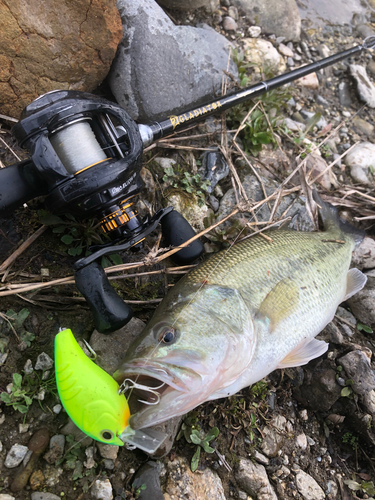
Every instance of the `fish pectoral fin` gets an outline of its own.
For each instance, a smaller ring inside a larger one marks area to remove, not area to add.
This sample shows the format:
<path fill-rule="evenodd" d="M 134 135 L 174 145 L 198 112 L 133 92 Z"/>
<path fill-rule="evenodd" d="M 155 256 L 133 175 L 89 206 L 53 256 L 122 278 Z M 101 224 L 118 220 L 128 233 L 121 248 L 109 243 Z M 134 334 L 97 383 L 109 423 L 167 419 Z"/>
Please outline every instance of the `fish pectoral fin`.
<path fill-rule="evenodd" d="M 310 361 L 320 356 L 325 353 L 328 349 L 328 343 L 312 338 L 314 339 L 306 339 L 303 341 L 284 358 L 279 364 L 276 368 L 282 369 L 290 367 L 294 367 L 301 366 L 306 364 Z"/>
<path fill-rule="evenodd" d="M 347 277 L 347 281 L 346 294 L 343 300 L 344 302 L 348 299 L 363 288 L 367 281 L 367 276 L 360 271 L 356 267 L 348 271 Z"/>
<path fill-rule="evenodd" d="M 269 322 L 269 332 L 271 332 L 275 329 L 276 325 L 295 311 L 299 302 L 299 289 L 298 284 L 287 278 L 275 284 L 276 285 L 267 295 L 261 304 L 256 314 L 256 318 L 261 319 L 268 318 Z"/>

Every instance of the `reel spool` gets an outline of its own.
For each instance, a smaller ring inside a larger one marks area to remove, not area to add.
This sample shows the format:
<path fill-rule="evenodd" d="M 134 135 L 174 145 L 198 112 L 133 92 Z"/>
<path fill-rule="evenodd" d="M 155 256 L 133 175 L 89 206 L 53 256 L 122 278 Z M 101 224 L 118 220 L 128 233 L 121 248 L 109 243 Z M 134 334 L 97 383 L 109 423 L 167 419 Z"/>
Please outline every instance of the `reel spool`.
<path fill-rule="evenodd" d="M 45 203 L 50 212 L 57 214 L 70 213 L 82 220 L 96 216 L 100 221 L 103 232 L 109 236 L 110 243 L 89 247 L 93 254 L 78 261 L 75 265 L 76 285 L 86 299 L 93 314 L 96 328 L 101 333 L 109 333 L 121 327 L 132 318 L 132 310 L 117 294 L 110 284 L 103 269 L 96 261 L 100 257 L 137 246 L 163 220 L 162 230 L 165 244 L 177 246 L 196 234 L 187 221 L 170 207 L 160 210 L 152 217 L 139 218 L 133 204 L 143 185 L 140 174 L 143 146 L 149 139 L 145 125 L 138 126 L 123 109 L 107 100 L 87 93 L 72 91 L 53 91 L 41 96 L 24 109 L 20 121 L 12 128 L 19 145 L 29 150 L 32 159 L 1 170 L 0 178 L 0 212 L 9 213 L 26 201 L 41 195 L 46 195 Z M 175 260 L 184 263 L 191 262 L 200 256 L 203 251 L 203 244 L 197 240 L 190 246 L 178 252 Z"/>

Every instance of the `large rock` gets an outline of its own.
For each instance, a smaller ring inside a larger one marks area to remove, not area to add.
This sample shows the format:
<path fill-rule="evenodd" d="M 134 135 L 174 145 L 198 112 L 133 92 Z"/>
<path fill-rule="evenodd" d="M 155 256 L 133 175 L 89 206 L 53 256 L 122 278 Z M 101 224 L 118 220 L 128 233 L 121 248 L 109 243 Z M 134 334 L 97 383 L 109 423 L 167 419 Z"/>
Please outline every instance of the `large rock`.
<path fill-rule="evenodd" d="M 0 3 L 0 112 L 17 118 L 24 107 L 41 94 L 56 89 L 67 89 L 91 91 L 104 79 L 108 72 L 122 36 L 121 20 L 114 0 L 76 0 L 72 2 L 68 0 L 41 2 L 37 0 L 5 0 Z"/>
<path fill-rule="evenodd" d="M 255 464 L 250 460 L 246 459 L 241 459 L 236 470 L 235 476 L 238 484 L 243 490 L 253 498 L 257 498 L 257 500 L 277 500 L 277 497 L 267 475 L 266 470 L 263 465 Z"/>
<path fill-rule="evenodd" d="M 134 119 L 147 122 L 151 120 L 168 116 L 214 99 L 216 93 L 220 91 L 223 73 L 227 69 L 229 50 L 229 41 L 211 28 L 196 28 L 188 26 L 176 26 L 158 5 L 152 0 L 118 0 L 117 4 L 121 15 L 124 31 L 124 37 L 121 43 L 109 77 L 110 87 L 119 104 L 123 106 Z M 238 70 L 232 61 L 229 66 L 229 71 L 236 75 Z"/>
<path fill-rule="evenodd" d="M 282 36 L 289 40 L 297 41 L 300 37 L 301 27 L 301 20 L 298 8 L 295 0 L 284 0 L 281 2 L 278 0 L 233 0 L 233 4 L 251 18 L 255 24 L 262 27 L 262 32 L 266 34 L 274 34 L 277 36 Z"/>
<path fill-rule="evenodd" d="M 375 306 L 374 308 L 375 300 L 375 274 L 374 270 L 372 270 L 366 273 L 365 273 L 368 279 L 365 287 L 352 297 L 348 300 L 348 304 L 352 312 L 359 322 L 368 326 L 375 327 Z"/>
<path fill-rule="evenodd" d="M 219 0 L 156 0 L 160 5 L 167 8 L 185 11 L 194 10 L 204 6 L 209 9 L 212 10 L 220 4 Z"/>

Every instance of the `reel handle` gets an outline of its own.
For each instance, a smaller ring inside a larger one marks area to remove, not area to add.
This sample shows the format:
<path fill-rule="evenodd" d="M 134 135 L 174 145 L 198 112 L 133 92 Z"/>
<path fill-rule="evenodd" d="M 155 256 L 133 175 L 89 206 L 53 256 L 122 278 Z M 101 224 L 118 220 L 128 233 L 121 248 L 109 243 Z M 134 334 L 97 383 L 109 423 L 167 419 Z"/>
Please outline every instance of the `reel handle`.
<path fill-rule="evenodd" d="M 172 210 L 161 219 L 162 233 L 165 244 L 169 246 L 177 247 L 196 235 L 195 231 L 189 223 L 180 213 L 175 210 Z M 183 265 L 190 264 L 202 255 L 204 247 L 201 241 L 197 239 L 188 246 L 183 248 L 172 256 L 172 259 L 177 263 Z"/>
<path fill-rule="evenodd" d="M 117 330 L 129 322 L 133 314 L 131 307 L 127 305 L 117 293 L 111 285 L 101 265 L 95 261 L 75 272 L 75 281 L 78 289 L 86 299 L 94 319 L 95 326 L 99 333 L 108 334 Z"/>

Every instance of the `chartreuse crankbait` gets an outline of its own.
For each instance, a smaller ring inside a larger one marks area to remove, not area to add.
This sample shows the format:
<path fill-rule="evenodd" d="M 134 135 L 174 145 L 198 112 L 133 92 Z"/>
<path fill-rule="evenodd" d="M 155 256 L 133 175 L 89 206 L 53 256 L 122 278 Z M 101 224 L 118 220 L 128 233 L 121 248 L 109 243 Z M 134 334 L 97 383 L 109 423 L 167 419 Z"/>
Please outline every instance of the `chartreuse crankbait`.
<path fill-rule="evenodd" d="M 55 341 L 55 368 L 58 392 L 63 406 L 74 423 L 86 434 L 94 439 L 103 443 L 122 446 L 126 442 L 139 448 L 149 453 L 154 453 L 163 441 L 167 435 L 150 429 L 144 430 L 133 430 L 128 424 L 130 413 L 128 404 L 124 394 L 119 393 L 119 385 L 112 377 L 85 355 L 73 335 L 70 329 L 66 329 L 57 334 Z"/>

